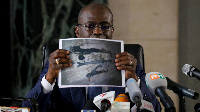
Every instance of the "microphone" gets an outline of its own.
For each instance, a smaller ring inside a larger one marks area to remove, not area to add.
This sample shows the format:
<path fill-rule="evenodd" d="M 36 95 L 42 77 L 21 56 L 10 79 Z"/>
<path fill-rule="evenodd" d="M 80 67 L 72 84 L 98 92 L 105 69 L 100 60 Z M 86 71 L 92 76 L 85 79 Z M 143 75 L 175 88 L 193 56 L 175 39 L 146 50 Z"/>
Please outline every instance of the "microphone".
<path fill-rule="evenodd" d="M 200 103 L 197 103 L 194 107 L 195 112 L 200 112 Z"/>
<path fill-rule="evenodd" d="M 189 89 L 178 84 L 167 77 L 166 76 L 167 82 L 167 89 L 169 89 L 173 91 L 175 93 L 179 95 L 186 96 L 193 99 L 198 99 L 199 95 L 200 94 L 191 89 Z"/>
<path fill-rule="evenodd" d="M 106 112 L 111 106 L 111 104 L 109 100 L 105 99 L 104 98 L 101 102 L 101 108 L 102 112 Z"/>
<path fill-rule="evenodd" d="M 193 66 L 188 64 L 185 64 L 182 69 L 182 72 L 187 75 L 191 77 L 195 77 L 200 80 L 200 70 L 199 70 Z"/>
<path fill-rule="evenodd" d="M 111 105 L 114 100 L 115 95 L 115 91 L 108 91 L 110 92 L 106 92 L 99 95 L 94 98 L 93 103 L 103 112 L 109 112 L 111 107 Z"/>
<path fill-rule="evenodd" d="M 126 94 L 119 94 L 114 101 L 123 102 L 129 102 L 129 99 Z"/>
<path fill-rule="evenodd" d="M 125 94 L 119 94 L 113 102 L 111 106 L 111 112 L 130 112 L 130 104 L 128 96 Z"/>
<path fill-rule="evenodd" d="M 133 103 L 135 103 L 138 108 L 142 105 L 141 100 L 143 97 L 139 87 L 136 81 L 134 80 L 136 79 L 130 78 L 129 78 L 126 83 L 127 88 L 129 93 L 130 98 Z"/>
<path fill-rule="evenodd" d="M 141 100 L 142 104 L 140 107 L 141 111 L 142 112 L 155 112 L 154 108 L 152 104 L 152 103 L 149 102 L 144 100 Z M 137 108 L 135 104 L 131 109 L 131 112 L 137 112 Z"/>
<path fill-rule="evenodd" d="M 155 95 L 160 97 L 160 100 L 163 105 L 164 106 L 166 111 L 171 112 L 176 112 L 176 110 L 173 102 L 169 96 L 167 94 L 165 90 L 166 90 L 167 86 L 167 81 L 163 75 L 161 73 L 157 72 L 149 72 L 151 73 L 147 73 L 145 78 L 147 86 L 148 87 L 150 92 Z"/>

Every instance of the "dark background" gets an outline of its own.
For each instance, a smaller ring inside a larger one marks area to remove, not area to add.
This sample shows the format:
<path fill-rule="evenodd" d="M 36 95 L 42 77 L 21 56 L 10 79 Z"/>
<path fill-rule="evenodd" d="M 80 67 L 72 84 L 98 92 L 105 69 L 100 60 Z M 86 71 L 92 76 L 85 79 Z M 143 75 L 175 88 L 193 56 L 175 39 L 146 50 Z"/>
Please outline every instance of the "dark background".
<path fill-rule="evenodd" d="M 1 68 L 0 97 L 12 97 L 10 98 L 19 97 L 25 97 L 30 90 L 35 84 L 40 73 L 42 69 L 42 48 L 45 43 L 58 43 L 58 39 L 63 38 L 75 38 L 74 27 L 77 23 L 78 14 L 81 8 L 91 3 L 96 3 L 107 4 L 107 0 L 10 0 L 6 0 L 3 5 L 7 6 L 3 10 L 4 14 L 2 16 L 5 20 L 2 21 L 2 29 L 1 58 L 2 67 Z"/>
<path fill-rule="evenodd" d="M 178 83 L 188 88 L 190 88 L 194 90 L 199 93 L 200 93 L 200 80 L 197 79 L 197 78 L 186 76 L 186 75 L 182 73 L 182 68 L 184 64 L 189 64 L 194 66 L 198 69 L 200 69 L 200 0 L 179 0 L 179 10 L 178 15 L 179 13 L 178 22 L 179 26 L 178 27 L 178 33 L 179 31 L 178 40 L 178 55 L 179 53 L 178 60 Z M 185 96 L 185 100 L 186 112 L 194 112 L 194 106 L 198 103 L 200 103 L 200 98 L 199 98 L 196 100 L 186 97 Z"/>
<path fill-rule="evenodd" d="M 10 96 L 11 92 L 10 88 L 11 84 L 9 83 L 11 83 L 10 76 L 10 58 L 11 60 L 10 50 L 11 46 L 10 45 L 10 35 L 11 37 L 10 30 L 10 4 L 9 0 L 8 1 L 4 1 L 3 3 L 4 7 L 1 9 L 3 13 L 2 14 L 1 18 L 3 18 L 3 20 L 1 19 L 2 20 L 1 23 L 2 27 L 1 32 L 2 33 L 1 36 L 2 40 L 1 41 L 2 43 L 0 44 L 1 46 L 1 61 L 2 59 L 1 64 L 2 62 L 1 69 L 1 73 L 0 77 L 1 75 L 0 88 L 0 96 L 5 95 Z"/>

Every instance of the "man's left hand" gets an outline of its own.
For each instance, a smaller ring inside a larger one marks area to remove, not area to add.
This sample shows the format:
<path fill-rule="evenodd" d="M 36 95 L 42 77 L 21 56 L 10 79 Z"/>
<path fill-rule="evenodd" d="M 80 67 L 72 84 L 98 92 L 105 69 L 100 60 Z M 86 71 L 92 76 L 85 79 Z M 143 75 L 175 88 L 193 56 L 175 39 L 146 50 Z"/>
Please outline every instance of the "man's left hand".
<path fill-rule="evenodd" d="M 115 64 L 116 62 L 115 66 L 116 65 L 118 70 L 125 70 L 125 77 L 126 79 L 133 78 L 134 78 L 137 82 L 138 78 L 136 74 L 137 59 L 132 55 L 126 52 L 122 52 L 124 53 L 120 53 L 116 55 Z"/>

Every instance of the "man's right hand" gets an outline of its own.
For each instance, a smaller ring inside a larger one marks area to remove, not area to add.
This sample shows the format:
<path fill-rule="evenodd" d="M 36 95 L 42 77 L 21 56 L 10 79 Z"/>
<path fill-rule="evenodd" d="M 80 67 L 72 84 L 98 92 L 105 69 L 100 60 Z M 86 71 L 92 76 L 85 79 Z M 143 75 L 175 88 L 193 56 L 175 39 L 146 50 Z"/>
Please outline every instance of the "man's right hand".
<path fill-rule="evenodd" d="M 71 54 L 69 53 L 71 52 L 63 49 L 57 49 L 57 50 L 50 54 L 49 63 L 49 67 L 48 71 L 46 75 L 46 80 L 51 84 L 53 84 L 55 80 L 58 76 L 59 75 L 59 71 L 61 68 L 65 68 L 73 66 L 72 65 L 72 60 L 71 62 L 69 54 Z M 58 63 L 56 63 L 56 61 L 57 59 Z"/>

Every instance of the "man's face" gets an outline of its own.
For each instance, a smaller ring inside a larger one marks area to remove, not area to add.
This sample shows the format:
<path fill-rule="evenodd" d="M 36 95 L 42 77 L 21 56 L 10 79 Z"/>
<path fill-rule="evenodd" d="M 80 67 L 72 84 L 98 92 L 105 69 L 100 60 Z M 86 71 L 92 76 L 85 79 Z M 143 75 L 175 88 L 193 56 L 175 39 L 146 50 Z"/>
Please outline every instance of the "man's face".
<path fill-rule="evenodd" d="M 93 10 L 89 9 L 88 9 L 84 11 L 79 19 L 79 22 L 77 27 L 76 25 L 75 32 L 77 37 L 80 38 L 99 38 L 108 39 L 112 39 L 112 34 L 114 30 L 114 28 L 112 26 L 112 17 L 111 12 L 110 14 L 108 10 L 95 9 Z"/>

